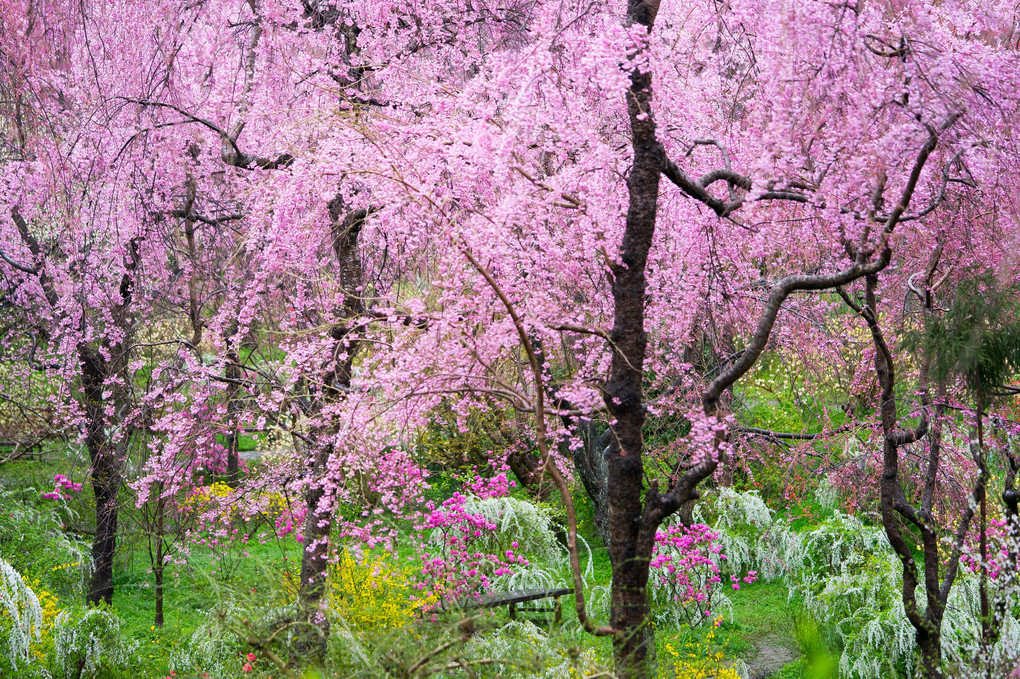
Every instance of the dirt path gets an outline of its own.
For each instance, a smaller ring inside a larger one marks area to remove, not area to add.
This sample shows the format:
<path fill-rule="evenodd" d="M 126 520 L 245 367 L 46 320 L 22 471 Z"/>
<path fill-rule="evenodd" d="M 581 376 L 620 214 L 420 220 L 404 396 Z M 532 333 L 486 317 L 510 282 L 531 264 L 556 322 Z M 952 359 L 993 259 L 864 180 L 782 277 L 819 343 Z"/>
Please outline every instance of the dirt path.
<path fill-rule="evenodd" d="M 293 448 L 279 448 L 277 449 L 253 450 L 239 452 L 239 458 L 246 460 L 256 460 L 265 457 L 269 458 L 282 457 L 293 453 Z"/>
<path fill-rule="evenodd" d="M 783 667 L 796 659 L 796 654 L 789 648 L 781 643 L 783 639 L 779 637 L 767 637 L 757 645 L 758 651 L 754 658 L 748 662 L 749 675 L 750 679 L 767 679 Z"/>

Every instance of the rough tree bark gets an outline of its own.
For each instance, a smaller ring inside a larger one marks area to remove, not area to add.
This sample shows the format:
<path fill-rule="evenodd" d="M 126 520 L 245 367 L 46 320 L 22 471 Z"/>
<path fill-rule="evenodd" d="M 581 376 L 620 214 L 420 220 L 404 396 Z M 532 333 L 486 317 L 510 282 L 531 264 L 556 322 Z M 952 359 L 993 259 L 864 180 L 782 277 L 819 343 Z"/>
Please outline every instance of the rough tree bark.
<path fill-rule="evenodd" d="M 122 479 L 122 461 L 115 447 L 111 445 L 105 434 L 104 400 L 103 395 L 104 385 L 109 375 L 106 363 L 98 354 L 86 346 L 79 350 L 83 392 L 86 414 L 86 444 L 90 458 L 90 478 L 95 500 L 95 533 L 92 546 L 93 569 L 87 592 L 87 601 L 93 605 L 103 602 L 112 604 L 113 588 L 113 562 L 115 553 L 118 518 L 118 494 Z"/>
<path fill-rule="evenodd" d="M 614 656 L 617 672 L 624 677 L 643 677 L 646 673 L 646 658 L 655 650 L 652 629 L 648 624 L 649 602 L 647 592 L 652 543 L 642 525 L 644 483 L 642 426 L 645 419 L 643 396 L 643 372 L 647 340 L 644 327 L 647 259 L 652 243 L 657 213 L 660 178 L 660 159 L 654 121 L 651 115 L 652 74 L 635 69 L 631 74 L 627 99 L 632 139 L 633 159 L 627 183 L 629 198 L 625 229 L 619 253 L 621 262 L 612 266 L 614 319 L 611 335 L 613 350 L 610 376 L 605 386 L 605 402 L 613 422 L 611 438 L 607 452 L 607 499 L 609 518 L 609 552 L 612 570 L 610 626 L 618 632 L 614 637 Z M 628 23 L 652 28 L 659 5 L 657 1 L 629 0 L 627 12 Z"/>
<path fill-rule="evenodd" d="M 895 387 L 896 377 L 891 352 L 878 321 L 876 296 L 877 274 L 866 277 L 864 305 L 857 304 L 842 287 L 839 292 L 843 299 L 867 323 L 875 349 L 875 369 L 880 388 L 880 419 L 882 428 L 883 466 L 880 491 L 880 507 L 883 526 L 889 541 L 902 564 L 903 582 L 901 597 L 908 620 L 915 630 L 915 640 L 921 656 L 921 673 L 928 679 L 940 679 L 944 676 L 941 649 L 943 619 L 951 589 L 956 577 L 963 543 L 978 504 L 984 493 L 985 475 L 981 475 L 972 493 L 973 502 L 962 514 L 944 574 L 940 579 L 941 564 L 939 532 L 932 513 L 941 455 L 943 420 L 947 399 L 945 381 L 937 384 L 937 402 L 933 405 L 929 390 L 930 355 L 921 356 L 920 379 L 922 418 L 915 430 L 903 430 L 898 427 Z M 927 438 L 928 454 L 920 504 L 915 507 L 906 499 L 899 473 L 899 448 Z M 921 538 L 925 603 L 923 612 L 918 605 L 916 591 L 919 584 L 918 570 L 913 551 L 903 536 L 901 519 L 916 528 Z M 925 278 L 925 289 L 921 294 L 921 304 L 926 313 L 932 313 L 933 278 L 943 249 L 939 246 L 931 258 Z"/>
<path fill-rule="evenodd" d="M 90 460 L 90 479 L 95 499 L 95 518 L 96 528 L 92 548 L 93 569 L 85 597 L 90 604 L 112 603 L 113 589 L 113 561 L 115 552 L 118 518 L 118 495 L 122 480 L 122 467 L 130 432 L 124 432 L 116 442 L 107 433 L 108 422 L 105 411 L 111 404 L 116 412 L 123 412 L 127 403 L 123 386 L 114 386 L 106 396 L 106 381 L 125 370 L 128 362 L 125 348 L 131 341 L 133 322 L 130 312 L 134 288 L 133 274 L 139 262 L 139 242 L 134 238 L 130 243 L 124 264 L 125 269 L 119 284 L 120 303 L 112 309 L 112 319 L 121 331 L 117 342 L 103 341 L 103 352 L 82 339 L 75 350 L 85 418 L 83 433 Z M 48 273 L 45 253 L 16 206 L 10 213 L 22 241 L 38 264 L 25 272 L 37 277 L 47 303 L 57 318 L 63 320 L 59 297 Z M 103 355 L 115 357 L 112 362 Z M 125 378 L 120 384 L 129 383 Z"/>
<path fill-rule="evenodd" d="M 358 318 L 364 310 L 362 295 L 364 275 L 358 249 L 358 237 L 370 211 L 362 209 L 346 213 L 342 199 L 338 196 L 329 203 L 334 253 L 337 261 L 339 279 L 344 295 L 344 303 L 339 315 L 343 321 L 330 328 L 330 335 L 334 342 L 334 367 L 324 376 L 320 407 L 343 398 L 350 388 L 354 358 L 359 348 L 359 343 L 354 330 L 345 324 Z M 304 530 L 304 546 L 301 563 L 299 592 L 301 603 L 306 606 L 316 606 L 324 594 L 329 551 L 329 534 L 335 509 L 332 498 L 327 498 L 325 488 L 320 481 L 326 470 L 332 449 L 331 443 L 320 443 L 314 450 L 309 469 L 310 482 L 304 499 L 308 508 Z M 331 438 L 323 433 L 318 440 Z"/>

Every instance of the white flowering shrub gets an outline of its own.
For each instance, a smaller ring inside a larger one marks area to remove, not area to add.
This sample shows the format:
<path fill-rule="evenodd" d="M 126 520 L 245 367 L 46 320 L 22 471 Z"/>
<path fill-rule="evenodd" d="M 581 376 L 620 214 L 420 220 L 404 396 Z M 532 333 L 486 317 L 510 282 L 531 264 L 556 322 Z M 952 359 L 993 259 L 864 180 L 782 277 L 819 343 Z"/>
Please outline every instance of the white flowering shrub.
<path fill-rule="evenodd" d="M 32 642 L 40 640 L 43 614 L 38 598 L 19 573 L 5 560 L 0 557 L 0 647 L 5 649 L 7 661 L 12 672 L 29 662 L 30 657 L 29 653 Z"/>
<path fill-rule="evenodd" d="M 475 635 L 463 650 L 462 657 L 467 664 L 476 659 L 498 659 L 502 661 L 498 668 L 498 677 L 558 679 L 565 677 L 599 676 L 601 672 L 594 649 L 589 646 L 585 648 L 569 635 L 547 632 L 529 621 L 512 621 L 492 633 Z M 452 670 L 448 676 L 464 676 Z"/>
<path fill-rule="evenodd" d="M 826 481 L 815 491 L 818 503 L 833 514 L 813 531 L 793 532 L 786 521 L 776 518 L 755 491 L 740 493 L 724 487 L 695 509 L 694 520 L 706 523 L 718 531 L 728 565 L 733 571 L 754 570 L 765 580 L 784 579 L 791 596 L 800 595 L 805 608 L 829 635 L 832 644 L 842 649 L 839 665 L 841 679 L 882 679 L 893 676 L 917 677 L 915 632 L 906 617 L 902 601 L 902 568 L 881 526 L 869 525 L 856 516 L 839 512 L 835 490 Z M 980 651 L 980 627 L 978 577 L 969 569 L 961 568 L 950 594 L 943 621 L 942 654 L 948 666 L 958 668 L 956 677 L 985 676 L 983 672 L 974 673 L 976 665 L 1012 669 L 1020 662 L 1020 627 L 1014 606 L 1006 605 L 999 640 L 983 657 Z M 920 586 L 917 593 L 919 605 L 924 606 L 924 592 Z M 1015 602 L 1019 597 L 1000 592 Z"/>
<path fill-rule="evenodd" d="M 805 567 L 791 574 L 789 586 L 803 596 L 805 608 L 838 639 L 843 650 L 839 663 L 841 676 L 846 678 L 875 679 L 896 675 L 897 668 L 911 665 L 915 649 L 913 629 L 905 617 L 900 592 L 902 573 L 900 564 L 887 542 L 881 528 L 868 526 L 855 517 L 838 513 L 805 537 L 807 557 Z"/>
<path fill-rule="evenodd" d="M 837 491 L 832 485 L 826 476 L 819 484 L 814 493 L 816 500 L 822 509 L 828 512 L 835 511 L 839 505 L 839 500 Z"/>
<path fill-rule="evenodd" d="M 494 497 L 469 496 L 463 505 L 464 512 L 482 517 L 497 528 L 478 542 L 484 549 L 502 555 L 508 550 L 527 558 L 528 564 L 513 563 L 509 573 L 492 578 L 492 589 L 507 590 L 542 588 L 546 589 L 562 587 L 571 581 L 567 550 L 557 537 L 557 526 L 551 508 L 510 496 Z M 584 538 L 578 534 L 578 542 L 584 578 L 589 579 L 594 575 L 590 547 Z"/>
<path fill-rule="evenodd" d="M 889 543 L 882 527 L 867 525 L 858 518 L 838 512 L 804 537 L 805 567 L 790 573 L 788 581 L 791 591 L 802 594 L 806 609 L 837 638 L 843 649 L 839 664 L 841 677 L 848 679 L 881 679 L 903 673 L 909 678 L 917 676 L 914 629 L 907 619 L 902 602 L 902 566 Z M 991 650 L 989 659 L 978 658 L 981 631 L 977 574 L 961 567 L 949 596 L 942 627 L 942 653 L 947 666 L 963 668 L 1016 656 L 1014 649 L 1020 648 L 1020 627 L 1010 608 L 1006 607 L 1000 639 Z M 926 599 L 920 586 L 917 592 L 918 603 L 923 608 Z"/>
<path fill-rule="evenodd" d="M 234 633 L 227 631 L 216 619 L 211 618 L 196 628 L 189 639 L 171 654 L 169 666 L 179 674 L 203 671 L 211 676 L 228 676 L 237 669 L 237 659 L 242 653 L 244 646 Z"/>
<path fill-rule="evenodd" d="M 122 636 L 119 618 L 111 611 L 100 607 L 74 611 L 65 611 L 58 616 L 55 627 L 55 645 L 56 665 L 67 679 L 89 679 L 97 677 L 102 668 L 123 666 L 129 663 L 138 644 L 127 642 Z"/>
<path fill-rule="evenodd" d="M 515 551 L 526 555 L 530 559 L 538 558 L 553 562 L 560 561 L 565 558 L 565 549 L 556 538 L 556 528 L 551 509 L 528 501 L 509 496 L 497 497 L 482 497 L 469 496 L 463 505 L 463 510 L 468 513 L 484 517 L 488 522 L 495 525 L 497 529 L 486 539 L 492 543 L 485 546 L 493 551 L 500 551 L 509 548 L 514 542 L 518 543 Z"/>
<path fill-rule="evenodd" d="M 759 578 L 771 581 L 803 567 L 804 551 L 803 542 L 800 535 L 791 530 L 785 521 L 778 521 L 756 491 L 737 492 L 729 488 L 720 488 L 717 494 L 712 496 L 709 506 L 703 507 L 701 502 L 694 510 L 694 520 L 711 526 L 720 533 L 720 540 L 729 568 L 736 572 L 756 571 Z"/>

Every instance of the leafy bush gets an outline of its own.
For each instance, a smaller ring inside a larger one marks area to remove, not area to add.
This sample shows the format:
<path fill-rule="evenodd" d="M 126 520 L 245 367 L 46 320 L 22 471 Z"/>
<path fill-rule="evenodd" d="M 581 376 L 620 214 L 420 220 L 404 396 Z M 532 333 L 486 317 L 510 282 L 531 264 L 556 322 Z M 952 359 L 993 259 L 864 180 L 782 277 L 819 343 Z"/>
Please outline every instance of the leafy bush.
<path fill-rule="evenodd" d="M 130 661 L 137 644 L 126 641 L 122 636 L 119 618 L 111 611 L 105 608 L 90 608 L 63 612 L 56 619 L 54 640 L 56 665 L 66 679 L 80 679 L 97 677 L 101 668 L 124 666 Z"/>
<path fill-rule="evenodd" d="M 719 535 L 704 524 L 697 524 L 687 527 L 677 521 L 656 532 L 650 575 L 652 601 L 655 605 L 653 613 L 657 622 L 675 625 L 699 626 L 721 607 L 732 609 L 732 605 L 722 592 L 721 565 L 726 556 L 721 554 L 722 546 L 718 541 Z"/>
<path fill-rule="evenodd" d="M 30 650 L 33 644 L 41 641 L 41 633 L 43 622 L 43 611 L 38 598 L 22 577 L 7 561 L 0 559 L 0 642 L 6 650 L 6 657 L 12 671 L 18 670 L 19 664 L 24 665 L 31 661 Z"/>
<path fill-rule="evenodd" d="M 776 520 L 773 512 L 767 507 L 757 491 L 739 492 L 723 487 L 712 497 L 707 507 L 697 506 L 694 513 L 695 520 L 709 524 L 720 533 L 720 541 L 729 566 L 735 571 L 755 571 L 761 579 L 772 581 L 802 567 L 804 557 L 802 540 L 785 522 Z"/>
<path fill-rule="evenodd" d="M 421 597 L 412 585 L 413 569 L 396 567 L 389 554 L 368 555 L 360 562 L 348 553 L 343 552 L 338 563 L 329 568 L 328 591 L 327 598 L 330 615 L 337 618 L 346 627 L 361 631 L 376 629 L 398 629 L 404 627 L 417 617 L 423 609 L 430 608 L 436 603 L 435 597 Z"/>
<path fill-rule="evenodd" d="M 170 667 L 178 673 L 203 673 L 218 677 L 226 677 L 237 674 L 241 666 L 238 660 L 248 647 L 234 631 L 223 624 L 223 620 L 233 611 L 233 606 L 221 609 L 212 612 L 204 623 L 198 626 L 187 641 L 170 656 Z"/>
<path fill-rule="evenodd" d="M 529 621 L 512 621 L 492 632 L 474 636 L 461 653 L 467 661 L 491 658 L 501 660 L 490 672 L 491 676 L 559 679 L 563 677 L 578 678 L 601 674 L 598 659 L 593 649 L 589 647 L 582 650 L 576 638 L 567 633 L 546 632 Z"/>
<path fill-rule="evenodd" d="M 896 675 L 916 676 L 914 630 L 906 618 L 902 601 L 902 566 L 891 548 L 882 527 L 868 524 L 858 517 L 835 510 L 835 495 L 826 484 L 815 493 L 820 505 L 832 514 L 815 529 L 801 534 L 791 529 L 786 521 L 776 518 L 755 491 L 740 493 L 724 488 L 695 510 L 695 518 L 702 521 L 706 515 L 719 536 L 730 566 L 736 569 L 757 568 L 765 579 L 784 578 L 791 596 L 801 596 L 805 609 L 820 625 L 830 645 L 840 648 L 839 673 L 845 679 L 879 679 Z M 985 658 L 978 658 L 980 632 L 977 575 L 969 569 L 961 569 L 952 588 L 943 623 L 942 653 L 947 663 L 960 667 L 972 667 L 975 662 L 1004 667 L 1015 661 L 1015 648 L 1020 648 L 1020 625 L 1007 605 L 1000 638 Z"/>
<path fill-rule="evenodd" d="M 495 527 L 494 531 L 486 534 L 479 544 L 487 551 L 499 554 L 511 548 L 512 543 L 517 543 L 517 550 L 532 559 L 539 558 L 551 561 L 564 560 L 565 549 L 556 538 L 556 527 L 551 508 L 510 496 L 494 497 L 468 496 L 463 505 L 464 511 L 483 517 Z"/>
<path fill-rule="evenodd" d="M 561 587 L 570 577 L 567 551 L 556 536 L 558 528 L 553 508 L 511 496 L 491 496 L 487 497 L 469 496 L 463 506 L 465 511 L 483 518 L 496 528 L 480 536 L 479 545 L 483 551 L 505 556 L 508 551 L 524 557 L 524 562 L 519 560 L 503 573 L 491 579 L 491 586 L 498 589 L 547 588 Z M 584 538 L 578 534 L 578 543 L 582 556 L 586 554 L 583 577 L 591 577 L 593 570 L 590 547 Z"/>
<path fill-rule="evenodd" d="M 4 507 L 0 515 L 0 554 L 16 569 L 27 577 L 38 579 L 63 599 L 81 597 L 84 591 L 84 581 L 91 564 L 88 547 L 65 533 L 58 513 L 47 507 L 40 507 L 40 493 L 32 487 L 15 491 L 0 491 L 0 506 Z M 60 511 L 65 514 L 71 510 L 64 506 Z"/>
<path fill-rule="evenodd" d="M 789 586 L 804 597 L 805 606 L 843 648 L 839 661 L 840 676 L 849 679 L 879 679 L 902 672 L 908 677 L 916 676 L 914 630 L 906 618 L 901 596 L 902 568 L 881 527 L 867 525 L 860 518 L 838 512 L 804 537 L 805 567 L 791 574 Z M 942 652 L 946 662 L 961 667 L 971 666 L 978 654 L 981 631 L 977 574 L 961 568 L 950 594 L 943 622 Z M 992 651 L 992 656 L 1005 658 L 1020 639 L 1020 626 L 1007 608 L 1001 637 Z M 994 659 L 978 659 L 981 664 Z"/>

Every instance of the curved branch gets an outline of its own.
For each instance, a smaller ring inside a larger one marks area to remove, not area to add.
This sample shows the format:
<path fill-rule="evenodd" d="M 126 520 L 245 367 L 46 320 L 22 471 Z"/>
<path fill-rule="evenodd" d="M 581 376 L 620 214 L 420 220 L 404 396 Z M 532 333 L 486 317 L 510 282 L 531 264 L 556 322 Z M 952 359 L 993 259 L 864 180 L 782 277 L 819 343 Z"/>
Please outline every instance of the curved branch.
<path fill-rule="evenodd" d="M 560 494 L 565 506 L 568 525 L 567 545 L 575 593 L 576 612 L 579 620 L 586 631 L 596 636 L 614 636 L 617 630 L 608 626 L 596 626 L 588 617 L 584 599 L 584 582 L 580 566 L 577 539 L 577 523 L 573 500 L 566 482 L 553 459 L 549 449 L 545 418 L 544 395 L 544 382 L 541 365 L 531 340 L 522 320 L 518 315 L 514 306 L 490 273 L 474 256 L 466 244 L 462 242 L 461 249 L 467 259 L 482 276 L 508 311 L 528 359 L 535 383 L 535 412 L 537 443 L 542 460 L 542 470 L 548 470 Z"/>

